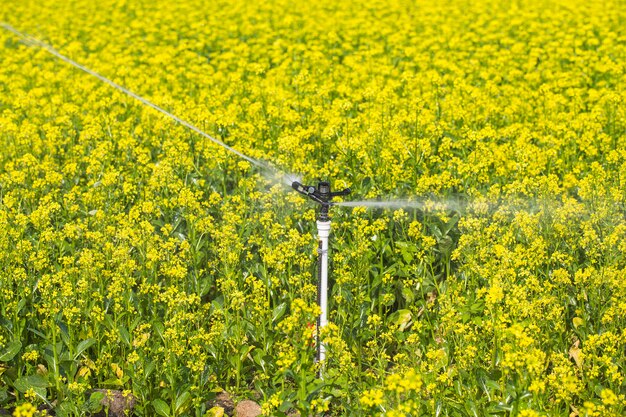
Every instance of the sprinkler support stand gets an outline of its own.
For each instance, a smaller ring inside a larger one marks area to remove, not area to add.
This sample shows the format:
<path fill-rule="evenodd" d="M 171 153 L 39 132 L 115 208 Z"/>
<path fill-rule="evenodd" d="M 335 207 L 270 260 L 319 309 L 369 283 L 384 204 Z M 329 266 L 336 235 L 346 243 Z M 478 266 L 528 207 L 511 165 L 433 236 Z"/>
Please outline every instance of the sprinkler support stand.
<path fill-rule="evenodd" d="M 320 314 L 317 325 L 317 350 L 318 348 L 317 360 L 323 364 L 326 350 L 324 345 L 320 339 L 320 331 L 327 325 L 328 297 L 328 243 L 331 227 L 331 221 L 317 221 L 317 228 L 319 243 L 318 255 L 319 257 L 319 276 L 318 299 L 318 303 L 320 307 Z"/>
<path fill-rule="evenodd" d="M 317 187 L 303 185 L 298 182 L 292 182 L 292 188 L 307 197 L 320 204 L 317 221 L 317 229 L 319 245 L 318 250 L 318 292 L 317 296 L 320 309 L 320 314 L 317 321 L 316 343 L 317 347 L 317 360 L 323 368 L 326 355 L 326 349 L 320 338 L 321 329 L 327 325 L 328 321 L 328 258 L 329 238 L 331 227 L 331 222 L 329 216 L 329 207 L 333 204 L 332 199 L 337 196 L 344 196 L 350 194 L 351 190 L 348 188 L 338 192 L 331 192 L 330 182 L 319 182 Z M 320 367 L 319 377 L 322 377 L 322 372 Z"/>

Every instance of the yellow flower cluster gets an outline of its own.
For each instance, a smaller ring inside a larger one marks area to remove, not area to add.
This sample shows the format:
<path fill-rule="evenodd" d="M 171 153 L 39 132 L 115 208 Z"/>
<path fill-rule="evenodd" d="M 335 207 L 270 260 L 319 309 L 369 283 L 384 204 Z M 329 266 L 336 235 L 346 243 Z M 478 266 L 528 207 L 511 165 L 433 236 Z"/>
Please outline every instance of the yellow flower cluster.
<path fill-rule="evenodd" d="M 33 404 L 29 403 L 24 403 L 16 407 L 13 413 L 13 417 L 33 417 L 41 415 L 37 410 L 37 409 Z"/>
<path fill-rule="evenodd" d="M 372 389 L 363 392 L 360 398 L 361 404 L 368 409 L 372 409 L 382 411 L 384 415 L 393 416 L 416 415 L 420 412 L 420 390 L 423 384 L 422 379 L 414 369 L 410 369 L 402 374 L 395 373 L 386 377 L 384 389 Z"/>

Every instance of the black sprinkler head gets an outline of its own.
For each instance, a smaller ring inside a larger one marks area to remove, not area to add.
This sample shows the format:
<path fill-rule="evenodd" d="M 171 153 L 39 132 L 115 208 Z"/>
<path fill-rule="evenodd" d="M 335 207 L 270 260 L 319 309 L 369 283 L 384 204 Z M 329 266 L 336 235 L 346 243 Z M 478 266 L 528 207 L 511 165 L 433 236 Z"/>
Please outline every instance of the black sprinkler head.
<path fill-rule="evenodd" d="M 320 211 L 318 217 L 318 221 L 329 221 L 328 212 L 329 206 L 333 204 L 332 199 L 337 196 L 344 196 L 350 194 L 351 190 L 347 188 L 341 191 L 335 192 L 331 192 L 331 187 L 329 182 L 319 182 L 317 187 L 303 185 L 295 180 L 292 184 L 292 188 L 293 188 L 300 193 L 308 197 L 321 205 Z"/>

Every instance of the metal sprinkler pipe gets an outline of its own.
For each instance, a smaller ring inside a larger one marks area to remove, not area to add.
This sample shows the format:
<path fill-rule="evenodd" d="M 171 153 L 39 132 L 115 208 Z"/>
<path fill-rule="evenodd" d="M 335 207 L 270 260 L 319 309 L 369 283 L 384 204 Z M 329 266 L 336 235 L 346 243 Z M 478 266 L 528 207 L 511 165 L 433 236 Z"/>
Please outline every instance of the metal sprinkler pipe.
<path fill-rule="evenodd" d="M 320 335 L 321 329 L 327 325 L 328 321 L 328 257 L 329 239 L 331 228 L 331 222 L 329 216 L 329 208 L 332 204 L 333 197 L 348 195 L 352 191 L 348 188 L 335 193 L 331 191 L 330 183 L 322 181 L 318 183 L 318 187 L 302 185 L 298 182 L 292 182 L 292 188 L 307 197 L 320 204 L 317 221 L 318 249 L 318 290 L 317 299 L 320 310 L 320 314 L 317 321 L 316 337 L 317 355 L 316 359 L 320 364 L 324 362 L 326 355 L 325 345 L 321 342 Z"/>
<path fill-rule="evenodd" d="M 323 363 L 326 356 L 326 350 L 325 345 L 321 342 L 320 335 L 321 329 L 327 326 L 328 322 L 328 246 L 331 227 L 331 221 L 317 221 L 317 230 L 319 243 L 318 250 L 318 257 L 319 261 L 318 266 L 318 304 L 320 308 L 320 314 L 318 318 L 316 340 L 317 338 L 317 361 Z"/>

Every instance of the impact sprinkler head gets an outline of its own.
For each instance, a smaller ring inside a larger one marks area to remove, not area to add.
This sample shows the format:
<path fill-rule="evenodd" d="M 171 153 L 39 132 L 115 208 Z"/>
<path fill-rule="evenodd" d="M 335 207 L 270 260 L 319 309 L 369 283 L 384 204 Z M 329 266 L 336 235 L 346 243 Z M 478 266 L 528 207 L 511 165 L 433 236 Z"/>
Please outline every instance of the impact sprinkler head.
<path fill-rule="evenodd" d="M 328 211 L 334 197 L 347 195 L 351 193 L 350 187 L 341 191 L 335 192 L 331 192 L 330 183 L 325 181 L 319 182 L 317 187 L 304 185 L 296 181 L 292 182 L 292 188 L 305 196 L 320 204 L 321 207 L 318 216 L 318 220 L 324 222 L 329 221 Z"/>

